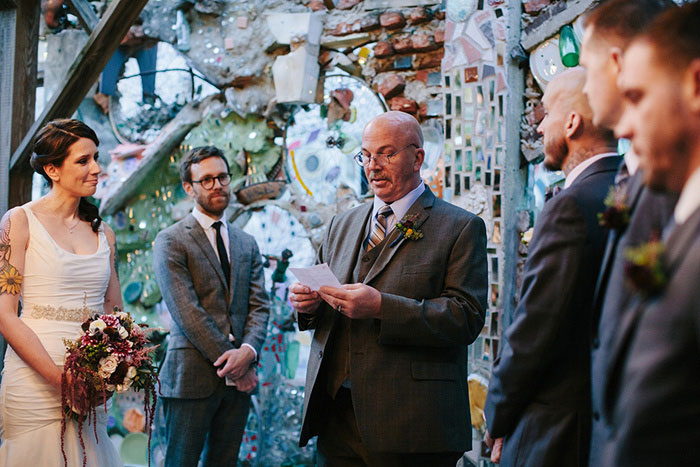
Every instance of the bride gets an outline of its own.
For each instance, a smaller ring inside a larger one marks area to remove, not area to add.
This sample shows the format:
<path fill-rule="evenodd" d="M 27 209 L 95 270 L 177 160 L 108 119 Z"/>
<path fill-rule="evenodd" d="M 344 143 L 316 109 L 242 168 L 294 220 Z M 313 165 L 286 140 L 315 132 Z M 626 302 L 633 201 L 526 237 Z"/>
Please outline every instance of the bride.
<path fill-rule="evenodd" d="M 95 425 L 83 424 L 84 453 L 79 441 L 77 423 L 68 420 L 65 436 L 61 440 L 61 384 L 65 347 L 63 340 L 78 338 L 80 325 L 93 311 L 108 312 L 122 303 L 116 267 L 116 247 L 114 232 L 101 221 L 96 207 L 85 199 L 95 193 L 100 171 L 97 148 L 99 141 L 94 131 L 79 120 L 64 119 L 50 122 L 37 134 L 31 166 L 48 181 L 50 192 L 40 199 L 8 211 L 0 223 L 0 331 L 10 346 L 6 354 L 0 389 L 0 466 L 63 466 L 62 445 L 66 454 L 68 466 L 81 466 L 85 455 L 88 466 L 122 466 L 117 452 L 107 435 L 105 411 L 98 407 Z M 17 317 L 18 303 L 21 299 L 21 316 Z"/>

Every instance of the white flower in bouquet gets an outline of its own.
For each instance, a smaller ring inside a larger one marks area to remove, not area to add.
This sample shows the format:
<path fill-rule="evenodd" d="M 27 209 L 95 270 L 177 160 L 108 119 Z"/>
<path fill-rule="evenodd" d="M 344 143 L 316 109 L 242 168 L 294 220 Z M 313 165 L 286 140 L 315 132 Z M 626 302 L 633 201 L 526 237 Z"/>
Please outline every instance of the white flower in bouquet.
<path fill-rule="evenodd" d="M 90 335 L 94 335 L 97 331 L 103 331 L 106 327 L 106 323 L 101 319 L 97 319 L 90 323 L 89 327 L 89 331 Z"/>
<path fill-rule="evenodd" d="M 109 392 L 114 392 L 116 389 L 116 385 L 111 384 L 107 383 L 105 385 L 105 390 Z"/>
<path fill-rule="evenodd" d="M 118 319 L 121 321 L 127 320 L 129 317 L 128 313 L 121 311 L 123 312 L 118 312 L 114 314 L 117 318 Z"/>
<path fill-rule="evenodd" d="M 127 391 L 131 386 L 133 382 L 131 378 L 125 377 L 122 383 L 123 384 L 117 384 L 116 387 L 116 391 L 120 393 L 123 392 Z"/>
<path fill-rule="evenodd" d="M 118 365 L 118 358 L 114 355 L 102 358 L 99 363 L 99 376 L 103 378 L 107 378 L 112 375 L 116 369 Z"/>
<path fill-rule="evenodd" d="M 129 379 L 133 379 L 137 374 L 137 370 L 136 367 L 132 366 L 130 366 L 127 371 L 126 377 Z"/>
<path fill-rule="evenodd" d="M 121 339 L 126 339 L 129 335 L 128 331 L 122 326 L 119 326 L 118 328 L 118 332 Z"/>

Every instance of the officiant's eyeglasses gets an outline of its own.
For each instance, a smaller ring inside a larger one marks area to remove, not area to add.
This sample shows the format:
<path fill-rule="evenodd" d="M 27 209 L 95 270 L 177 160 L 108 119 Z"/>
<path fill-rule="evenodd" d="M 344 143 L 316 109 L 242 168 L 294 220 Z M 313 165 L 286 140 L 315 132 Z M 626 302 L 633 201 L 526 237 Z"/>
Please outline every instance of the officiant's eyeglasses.
<path fill-rule="evenodd" d="M 223 173 L 215 177 L 207 176 L 200 180 L 192 180 L 191 184 L 192 183 L 199 183 L 204 189 L 208 190 L 212 189 L 215 185 L 215 181 L 218 180 L 222 187 L 228 186 L 231 181 L 231 174 L 227 173 Z"/>
<path fill-rule="evenodd" d="M 364 151 L 360 151 L 353 157 L 357 164 L 363 167 L 369 166 L 369 165 L 373 159 L 377 165 L 381 166 L 385 166 L 389 164 L 392 157 L 397 155 L 404 150 L 411 146 L 419 147 L 416 144 L 412 143 L 404 147 L 391 154 L 386 155 L 384 154 L 375 154 L 374 156 Z"/>

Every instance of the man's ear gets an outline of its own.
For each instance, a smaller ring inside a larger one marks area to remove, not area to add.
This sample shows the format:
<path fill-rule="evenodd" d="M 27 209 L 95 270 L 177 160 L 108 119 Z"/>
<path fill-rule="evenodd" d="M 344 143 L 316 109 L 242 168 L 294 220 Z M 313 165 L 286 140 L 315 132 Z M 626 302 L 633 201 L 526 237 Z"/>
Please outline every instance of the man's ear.
<path fill-rule="evenodd" d="M 425 154 L 425 152 L 423 148 L 417 148 L 415 152 L 415 159 L 413 167 L 414 171 L 415 172 L 419 172 L 422 166 L 424 160 Z"/>
<path fill-rule="evenodd" d="M 565 134 L 568 139 L 573 139 L 583 128 L 583 120 L 580 114 L 572 111 L 569 114 L 566 121 Z"/>
<path fill-rule="evenodd" d="M 195 195 L 194 189 L 192 184 L 188 182 L 184 181 L 182 184 L 183 188 L 187 194 L 190 198 L 194 199 Z"/>
<path fill-rule="evenodd" d="M 612 69 L 616 76 L 619 76 L 621 71 L 622 65 L 623 52 L 621 48 L 617 47 L 612 47 L 609 52 L 609 59 L 611 62 Z"/>
<path fill-rule="evenodd" d="M 688 104 L 689 108 L 696 117 L 700 115 L 700 58 L 695 58 L 689 65 L 686 71 L 685 82 L 685 97 Z"/>

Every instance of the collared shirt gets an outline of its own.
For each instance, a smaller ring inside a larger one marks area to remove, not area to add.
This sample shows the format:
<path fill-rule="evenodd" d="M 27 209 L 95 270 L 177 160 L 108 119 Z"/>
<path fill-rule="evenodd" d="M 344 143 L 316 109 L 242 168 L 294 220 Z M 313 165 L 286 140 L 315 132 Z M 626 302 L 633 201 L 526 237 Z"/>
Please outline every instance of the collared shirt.
<path fill-rule="evenodd" d="M 690 176 L 682 190 L 674 211 L 674 219 L 677 225 L 684 223 L 700 206 L 700 168 L 697 168 Z"/>
<path fill-rule="evenodd" d="M 226 251 L 230 258 L 228 223 L 223 215 L 220 219 L 215 219 L 204 213 L 195 206 L 192 212 L 192 214 L 201 226 L 215 253 L 216 257 L 220 260 L 216 243 L 216 229 L 212 226 L 216 221 L 222 221 L 221 234 Z"/>
<path fill-rule="evenodd" d="M 639 167 L 639 156 L 636 155 L 632 149 L 630 149 L 625 153 L 624 157 L 624 161 L 630 176 L 633 176 Z"/>
<path fill-rule="evenodd" d="M 422 179 L 418 186 L 403 197 L 388 205 L 392 208 L 393 214 L 387 218 L 386 233 L 388 234 L 403 217 L 416 200 L 418 199 L 425 190 L 425 185 Z M 377 215 L 380 208 L 387 204 L 376 196 L 375 195 L 372 214 L 373 223 L 377 223 Z"/>
<path fill-rule="evenodd" d="M 576 179 L 580 176 L 583 171 L 597 161 L 606 157 L 618 156 L 618 152 L 610 152 L 608 153 L 604 153 L 591 157 L 577 165 L 566 177 L 564 187 L 565 189 L 572 185 Z"/>
<path fill-rule="evenodd" d="M 213 249 L 215 256 L 220 260 L 216 243 L 216 229 L 212 226 L 216 221 L 221 221 L 222 225 L 221 230 L 221 234 L 227 254 L 230 259 L 229 234 L 228 230 L 229 228 L 228 223 L 226 220 L 225 215 L 217 219 L 215 219 L 204 213 L 195 206 L 193 209 L 192 214 L 203 229 L 206 236 Z M 254 347 L 247 343 L 243 343 L 242 346 L 247 346 L 253 351 L 255 360 L 257 360 L 257 352 Z M 229 339 L 232 340 L 233 336 L 229 333 Z"/>

